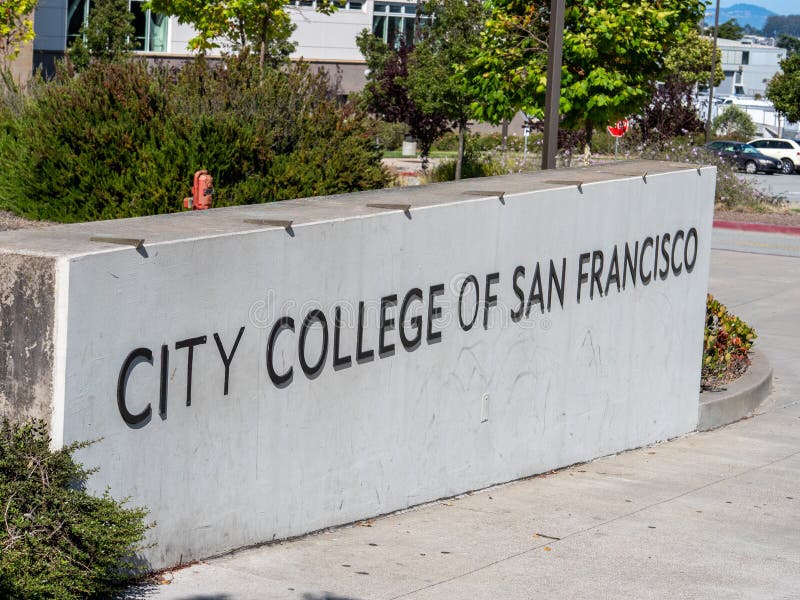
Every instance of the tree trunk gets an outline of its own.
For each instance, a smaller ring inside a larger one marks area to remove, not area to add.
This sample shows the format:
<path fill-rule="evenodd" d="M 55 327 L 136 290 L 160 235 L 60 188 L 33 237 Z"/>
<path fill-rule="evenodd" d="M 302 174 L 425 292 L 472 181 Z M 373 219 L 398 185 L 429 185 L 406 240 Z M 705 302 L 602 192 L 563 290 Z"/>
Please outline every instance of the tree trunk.
<path fill-rule="evenodd" d="M 593 135 L 593 123 L 590 121 L 585 121 L 585 137 L 584 158 L 584 162 L 588 163 L 591 152 L 591 143 Z"/>
<path fill-rule="evenodd" d="M 264 67 L 266 60 L 267 49 L 269 30 L 269 17 L 265 17 L 262 22 L 261 27 L 261 37 L 259 63 L 259 68 L 263 79 Z"/>
<path fill-rule="evenodd" d="M 502 134 L 501 150 L 506 152 L 507 148 L 508 133 L 509 123 L 509 119 L 503 119 L 502 124 Z"/>
<path fill-rule="evenodd" d="M 455 168 L 455 181 L 461 180 L 465 145 L 465 136 L 466 124 L 462 121 L 459 125 L 459 134 L 458 155 Z"/>

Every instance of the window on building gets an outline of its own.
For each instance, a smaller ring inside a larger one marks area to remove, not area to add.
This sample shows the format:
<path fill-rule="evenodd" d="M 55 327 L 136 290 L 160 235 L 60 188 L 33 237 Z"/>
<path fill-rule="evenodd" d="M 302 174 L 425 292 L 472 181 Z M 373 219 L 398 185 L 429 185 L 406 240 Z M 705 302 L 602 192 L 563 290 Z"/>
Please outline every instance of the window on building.
<path fill-rule="evenodd" d="M 361 10 L 363 6 L 363 1 L 333 0 L 334 5 L 341 10 Z M 290 0 L 285 4 L 289 6 L 310 7 L 316 8 L 317 4 L 316 0 Z"/>
<path fill-rule="evenodd" d="M 128 6 L 133 16 L 134 35 L 132 41 L 134 50 L 149 52 L 167 52 L 168 17 L 153 12 L 144 8 L 144 0 L 129 0 Z M 81 29 L 88 20 L 91 12 L 91 0 L 69 0 L 67 18 L 67 45 L 69 46 L 80 34 Z"/>
<path fill-rule="evenodd" d="M 168 18 L 144 8 L 144 0 L 130 0 L 129 8 L 134 16 L 133 24 L 135 31 L 133 41 L 134 50 L 149 52 L 165 52 L 167 48 L 167 32 Z"/>
<path fill-rule="evenodd" d="M 403 41 L 407 43 L 413 43 L 418 33 L 418 29 L 428 18 L 416 15 L 416 4 L 382 3 L 377 1 L 374 6 L 373 17 L 373 34 L 380 38 L 389 45 L 396 47 Z"/>
<path fill-rule="evenodd" d="M 69 0 L 67 9 L 67 45 L 69 46 L 79 36 L 81 28 L 88 18 L 89 0 Z"/>
<path fill-rule="evenodd" d="M 748 65 L 749 63 L 749 51 L 743 51 L 742 53 L 742 57 L 741 64 L 744 65 Z"/>

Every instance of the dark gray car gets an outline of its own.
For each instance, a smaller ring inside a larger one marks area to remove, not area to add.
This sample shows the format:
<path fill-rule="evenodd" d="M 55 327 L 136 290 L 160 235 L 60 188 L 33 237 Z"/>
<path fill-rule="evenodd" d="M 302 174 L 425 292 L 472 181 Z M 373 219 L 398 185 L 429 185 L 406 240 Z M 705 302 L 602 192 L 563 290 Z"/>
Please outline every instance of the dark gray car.
<path fill-rule="evenodd" d="M 782 163 L 778 160 L 765 155 L 760 152 L 754 147 L 748 144 L 740 142 L 723 140 L 719 140 L 707 143 L 704 147 L 707 151 L 715 154 L 728 162 L 734 164 L 740 169 L 750 173 L 762 172 L 770 174 L 782 171 Z"/>

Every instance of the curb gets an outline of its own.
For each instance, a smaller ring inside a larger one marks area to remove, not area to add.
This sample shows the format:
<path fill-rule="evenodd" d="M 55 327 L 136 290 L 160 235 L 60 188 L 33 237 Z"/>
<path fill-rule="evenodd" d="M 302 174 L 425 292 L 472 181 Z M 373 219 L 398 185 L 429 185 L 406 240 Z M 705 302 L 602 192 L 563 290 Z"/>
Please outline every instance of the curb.
<path fill-rule="evenodd" d="M 768 233 L 775 233 L 791 235 L 800 235 L 800 227 L 792 226 L 773 225 L 769 224 L 732 221 L 718 220 L 713 220 L 713 227 L 720 229 L 728 229 L 742 231 L 748 231 Z"/>
<path fill-rule="evenodd" d="M 764 354 L 757 350 L 750 352 L 751 363 L 744 375 L 727 385 L 726 389 L 718 392 L 703 391 L 700 396 L 697 431 L 705 431 L 735 422 L 752 414 L 771 392 L 773 371 Z"/>

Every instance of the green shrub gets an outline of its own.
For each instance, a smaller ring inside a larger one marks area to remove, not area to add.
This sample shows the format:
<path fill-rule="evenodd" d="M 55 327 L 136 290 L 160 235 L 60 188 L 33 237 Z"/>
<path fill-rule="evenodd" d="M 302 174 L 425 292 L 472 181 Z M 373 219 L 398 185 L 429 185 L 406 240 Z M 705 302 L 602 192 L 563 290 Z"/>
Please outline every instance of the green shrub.
<path fill-rule="evenodd" d="M 472 139 L 466 144 L 462 165 L 462 178 L 464 179 L 489 176 L 494 175 L 496 168 L 491 157 L 484 153 L 477 152 L 474 148 Z M 442 160 L 436 167 L 432 168 L 426 178 L 426 182 L 430 183 L 437 182 L 452 181 L 455 179 L 456 159 Z"/>
<path fill-rule="evenodd" d="M 429 183 L 451 181 L 455 180 L 456 160 L 452 159 L 443 160 L 436 166 L 432 168 L 426 178 L 425 183 Z M 462 166 L 462 178 L 466 179 L 478 177 L 492 176 L 491 165 L 474 159 L 467 159 L 466 156 Z"/>
<path fill-rule="evenodd" d="M 182 197 L 189 195 L 191 174 L 205 167 L 215 178 L 215 206 L 256 203 L 298 197 L 384 187 L 390 178 L 380 163 L 381 155 L 372 138 L 367 117 L 353 106 L 339 107 L 324 74 L 311 73 L 306 64 L 261 72 L 254 57 L 233 57 L 216 69 L 199 60 L 178 71 L 148 69 L 144 62 L 133 60 L 112 64 L 94 63 L 81 73 L 62 72 L 53 82 L 41 83 L 22 99 L 5 99 L 0 110 L 0 207 L 30 218 L 69 222 L 145 215 L 180 211 Z"/>
<path fill-rule="evenodd" d="M 743 141 L 750 139 L 756 135 L 756 127 L 751 117 L 742 109 L 735 105 L 729 106 L 713 120 L 712 125 L 715 135 L 723 137 L 727 139 L 733 139 Z"/>
<path fill-rule="evenodd" d="M 378 119 L 374 119 L 369 125 L 371 136 L 377 146 L 386 151 L 392 151 L 400 149 L 408 128 L 405 123 L 391 123 Z"/>
<path fill-rule="evenodd" d="M 743 371 L 749 363 L 748 352 L 757 336 L 754 329 L 736 316 L 728 312 L 726 307 L 710 294 L 707 297 L 707 304 L 702 371 L 702 379 L 706 387 L 715 387 L 716 383 L 735 376 Z"/>
<path fill-rule="evenodd" d="M 501 150 L 503 142 L 501 133 L 493 133 L 489 134 L 471 134 L 470 145 L 473 150 L 477 152 L 482 152 L 496 150 Z M 514 139 L 509 136 L 507 139 L 507 148 L 509 143 L 513 143 Z"/>
<path fill-rule="evenodd" d="M 465 137 L 465 144 L 477 152 L 498 151 L 502 149 L 502 134 L 498 133 L 485 134 L 473 133 L 468 133 Z M 448 132 L 444 134 L 434 142 L 432 149 L 440 151 L 457 151 L 459 134 L 456 130 L 455 132 Z M 508 134 L 506 141 L 506 149 L 510 151 L 523 151 L 524 139 L 521 135 L 514 135 Z M 533 134 L 529 140 L 529 147 L 533 147 L 535 140 L 541 138 L 541 134 Z"/>
<path fill-rule="evenodd" d="M 44 423 L 13 424 L 4 418 L 0 426 L 0 499 L 3 521 L 0 525 L 0 597 L 21 600 L 53 598 L 67 599 L 106 596 L 141 572 L 134 559 L 134 554 L 146 531 L 145 510 L 125 508 L 107 493 L 100 497 L 89 495 L 84 488 L 89 472 L 71 458 L 72 453 L 88 444 L 74 444 L 56 451 L 49 450 L 50 441 Z"/>
<path fill-rule="evenodd" d="M 616 142 L 614 137 L 609 134 L 606 129 L 595 131 L 592 137 L 591 151 L 596 154 L 614 155 Z M 619 145 L 621 147 L 624 137 L 620 139 Z"/>
<path fill-rule="evenodd" d="M 632 128 L 619 142 L 619 159 L 634 159 L 663 160 L 694 165 L 705 164 L 717 166 L 717 180 L 715 200 L 718 207 L 728 209 L 769 210 L 771 206 L 781 204 L 782 198 L 767 195 L 756 188 L 751 179 L 739 175 L 735 167 L 711 153 L 705 152 L 691 135 L 664 139 L 660 138 L 643 142 L 638 128 Z M 473 152 L 472 164 L 465 167 L 465 177 L 496 175 L 535 171 L 540 169 L 542 134 L 534 133 L 529 137 L 527 155 L 523 153 L 523 138 L 509 136 L 509 151 L 504 152 L 496 148 L 479 152 L 476 147 L 484 148 L 492 144 L 474 143 L 472 134 L 468 138 L 467 148 Z M 567 132 L 560 130 L 559 135 L 562 146 L 557 155 L 558 168 L 584 165 L 585 157 L 576 150 L 583 132 Z M 445 181 L 454 178 L 455 161 L 442 162 L 431 174 L 430 181 Z M 593 139 L 598 142 L 596 147 L 613 155 L 613 139 L 609 134 L 597 132 Z M 449 147 L 454 134 L 446 134 L 436 143 L 443 147 Z M 592 164 L 599 160 L 591 154 L 587 160 Z M 599 159 L 605 162 L 609 159 L 607 155 Z"/>
<path fill-rule="evenodd" d="M 746 208 L 756 210 L 765 209 L 782 202 L 781 198 L 769 196 L 757 189 L 750 178 L 740 176 L 736 167 L 712 153 L 707 152 L 697 144 L 703 141 L 697 141 L 691 136 L 687 136 L 661 140 L 653 140 L 643 143 L 635 130 L 620 139 L 619 158 L 664 160 L 692 164 L 703 164 L 717 166 L 717 178 L 715 192 L 715 202 L 718 207 L 726 209 Z"/>
<path fill-rule="evenodd" d="M 458 151 L 458 140 L 459 136 L 458 131 L 454 132 L 447 132 L 435 140 L 432 146 L 432 150 L 441 151 Z"/>

